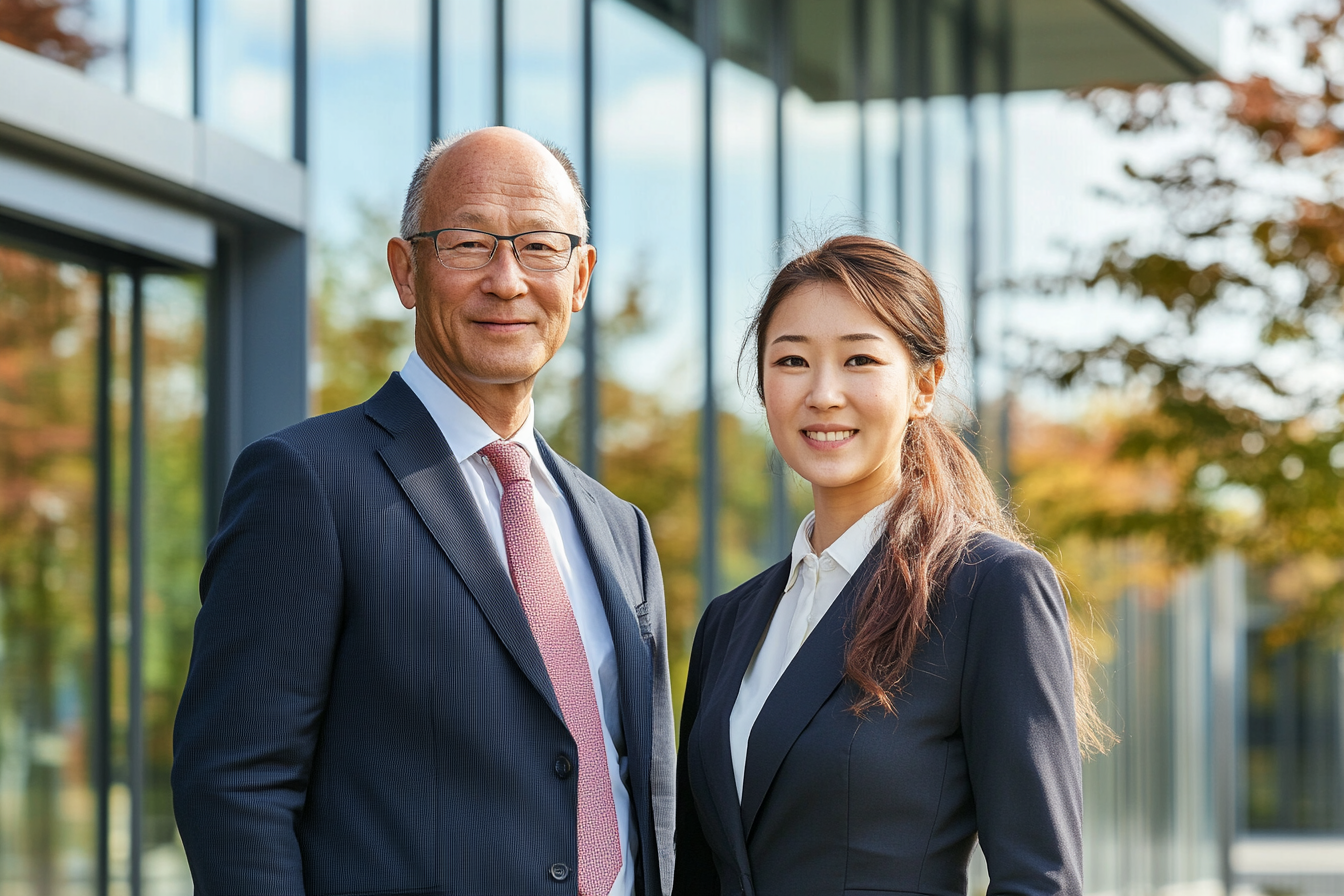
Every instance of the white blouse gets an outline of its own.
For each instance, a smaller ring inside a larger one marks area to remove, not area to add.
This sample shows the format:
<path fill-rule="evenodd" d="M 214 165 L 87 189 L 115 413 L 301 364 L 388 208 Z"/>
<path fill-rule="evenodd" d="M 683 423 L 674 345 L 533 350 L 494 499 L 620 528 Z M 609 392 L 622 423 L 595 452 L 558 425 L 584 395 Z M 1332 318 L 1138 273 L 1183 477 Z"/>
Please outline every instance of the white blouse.
<path fill-rule="evenodd" d="M 758 715 L 780 678 L 803 644 L 865 559 L 881 535 L 883 522 L 890 507 L 889 501 L 872 509 L 855 523 L 818 557 L 810 544 L 816 515 L 810 512 L 800 525 L 793 544 L 790 577 L 770 623 L 745 673 L 729 720 L 731 753 L 739 800 L 742 794 L 749 737 Z"/>

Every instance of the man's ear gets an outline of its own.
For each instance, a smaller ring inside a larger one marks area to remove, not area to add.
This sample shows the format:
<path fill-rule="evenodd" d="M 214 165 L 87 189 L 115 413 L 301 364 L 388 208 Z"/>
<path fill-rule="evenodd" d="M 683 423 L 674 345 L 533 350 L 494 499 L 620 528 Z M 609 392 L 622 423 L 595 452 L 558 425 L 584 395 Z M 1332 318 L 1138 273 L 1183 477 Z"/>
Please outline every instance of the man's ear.
<path fill-rule="evenodd" d="M 946 371 L 946 364 L 942 358 L 938 358 L 928 365 L 922 370 L 917 372 L 915 378 L 915 392 L 911 410 L 911 418 L 917 418 L 927 417 L 933 412 L 939 384 Z"/>
<path fill-rule="evenodd" d="M 592 272 L 595 266 L 597 258 L 596 248 L 590 244 L 585 244 L 577 248 L 578 263 L 575 275 L 573 300 L 571 310 L 573 314 L 582 310 L 586 303 L 586 299 L 591 285 Z"/>
<path fill-rule="evenodd" d="M 416 305 L 414 278 L 415 266 L 414 243 L 398 237 L 393 237 L 387 244 L 387 259 L 390 272 L 401 302 L 406 309 L 414 309 Z"/>

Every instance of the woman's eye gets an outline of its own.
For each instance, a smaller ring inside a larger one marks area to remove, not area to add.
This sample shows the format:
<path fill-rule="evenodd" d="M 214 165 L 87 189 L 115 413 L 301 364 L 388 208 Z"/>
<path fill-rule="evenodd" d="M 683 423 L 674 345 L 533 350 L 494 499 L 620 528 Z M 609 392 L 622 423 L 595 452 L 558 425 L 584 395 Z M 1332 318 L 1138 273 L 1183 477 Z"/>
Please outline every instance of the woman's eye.
<path fill-rule="evenodd" d="M 878 363 L 875 359 L 869 356 L 864 356 L 860 355 L 848 359 L 847 364 L 856 366 L 865 365 L 870 365 Z"/>
<path fill-rule="evenodd" d="M 777 360 L 775 363 L 776 366 L 789 367 L 802 367 L 806 366 L 805 360 L 798 356 L 787 356 Z"/>

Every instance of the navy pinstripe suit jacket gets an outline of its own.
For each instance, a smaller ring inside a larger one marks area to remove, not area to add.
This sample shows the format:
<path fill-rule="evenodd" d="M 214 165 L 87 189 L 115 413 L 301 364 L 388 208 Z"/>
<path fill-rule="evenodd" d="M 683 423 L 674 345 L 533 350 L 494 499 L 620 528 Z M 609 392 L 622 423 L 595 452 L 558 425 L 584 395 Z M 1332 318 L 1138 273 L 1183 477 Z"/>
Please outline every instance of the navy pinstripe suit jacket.
<path fill-rule="evenodd" d="M 575 894 L 577 873 L 556 881 L 551 866 L 577 867 L 577 774 L 559 775 L 577 756 L 530 628 L 449 448 L 429 413 L 397 374 L 365 405 L 307 420 L 248 446 L 235 464 L 223 502 L 220 531 L 209 547 L 190 668 L 175 727 L 174 807 L 198 893 L 219 896 L 274 894 Z M 616 649 L 636 844 L 637 888 L 647 896 L 671 889 L 675 764 L 661 575 L 645 517 L 542 445 L 543 457 L 569 502 L 599 586 Z"/>

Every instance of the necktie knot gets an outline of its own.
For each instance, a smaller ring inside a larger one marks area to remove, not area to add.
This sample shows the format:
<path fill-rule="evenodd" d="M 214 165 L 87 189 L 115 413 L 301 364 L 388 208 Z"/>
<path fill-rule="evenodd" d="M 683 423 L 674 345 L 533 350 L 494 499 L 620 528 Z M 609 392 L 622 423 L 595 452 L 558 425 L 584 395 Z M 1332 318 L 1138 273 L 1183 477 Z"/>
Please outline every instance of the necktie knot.
<path fill-rule="evenodd" d="M 530 459 L 526 450 L 519 444 L 503 440 L 498 440 L 483 447 L 479 452 L 483 456 L 491 463 L 504 486 L 521 481 L 530 481 Z"/>

